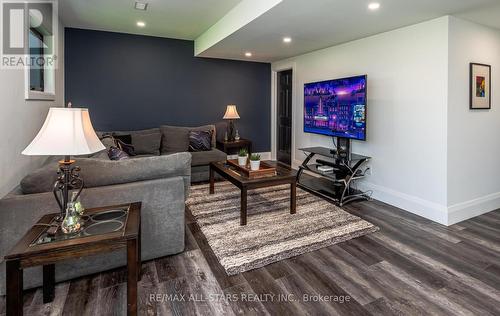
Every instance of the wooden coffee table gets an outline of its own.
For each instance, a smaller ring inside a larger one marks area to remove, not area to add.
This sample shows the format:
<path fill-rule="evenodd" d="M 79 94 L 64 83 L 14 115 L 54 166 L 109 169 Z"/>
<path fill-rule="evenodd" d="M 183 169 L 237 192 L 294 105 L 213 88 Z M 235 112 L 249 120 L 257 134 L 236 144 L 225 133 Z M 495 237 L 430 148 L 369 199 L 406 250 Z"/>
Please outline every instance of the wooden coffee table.
<path fill-rule="evenodd" d="M 210 165 L 210 188 L 209 193 L 213 195 L 215 191 L 214 184 L 214 172 L 216 172 L 229 181 L 241 190 L 240 225 L 247 225 L 247 191 L 253 189 L 276 186 L 286 184 L 290 184 L 290 214 L 296 214 L 296 171 L 286 165 L 279 162 L 271 161 L 266 161 L 267 164 L 275 166 L 277 173 L 275 176 L 268 176 L 260 178 L 250 179 L 244 176 L 225 162 L 212 162 Z"/>
<path fill-rule="evenodd" d="M 23 315 L 23 268 L 43 265 L 43 302 L 47 303 L 53 300 L 55 284 L 55 263 L 66 260 L 102 253 L 106 253 L 126 247 L 128 276 L 127 283 L 127 315 L 137 315 L 137 283 L 140 279 L 141 263 L 141 239 L 140 220 L 141 202 L 136 203 L 105 207 L 85 210 L 84 215 L 87 219 L 81 231 L 73 235 L 65 235 L 59 231 L 53 236 L 47 235 L 48 226 L 54 223 L 59 213 L 45 215 L 35 224 L 4 258 L 6 262 L 7 315 Z M 120 218 L 118 212 L 111 213 L 112 210 L 123 211 Z"/>

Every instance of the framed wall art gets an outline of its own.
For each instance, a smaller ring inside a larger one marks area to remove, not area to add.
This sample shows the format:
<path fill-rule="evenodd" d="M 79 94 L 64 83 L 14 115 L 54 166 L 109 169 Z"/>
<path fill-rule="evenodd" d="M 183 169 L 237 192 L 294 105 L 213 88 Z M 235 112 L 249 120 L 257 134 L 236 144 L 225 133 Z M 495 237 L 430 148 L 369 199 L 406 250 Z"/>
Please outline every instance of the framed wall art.
<path fill-rule="evenodd" d="M 470 63 L 470 109 L 473 110 L 487 109 L 491 109 L 491 66 L 489 65 L 474 63 Z"/>

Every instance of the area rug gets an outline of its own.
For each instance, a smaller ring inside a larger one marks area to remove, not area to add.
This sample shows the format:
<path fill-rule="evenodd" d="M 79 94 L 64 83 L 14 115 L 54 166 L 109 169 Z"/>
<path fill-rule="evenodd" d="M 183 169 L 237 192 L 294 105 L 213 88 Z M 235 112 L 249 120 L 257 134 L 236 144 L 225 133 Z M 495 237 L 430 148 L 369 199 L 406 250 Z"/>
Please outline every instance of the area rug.
<path fill-rule="evenodd" d="M 232 275 L 267 265 L 271 263 L 312 251 L 377 231 L 377 227 L 362 219 L 346 212 L 329 202 L 297 187 L 297 214 L 290 214 L 290 185 L 285 185 L 248 191 L 247 226 L 240 226 L 240 190 L 229 182 L 220 182 L 215 184 L 215 194 L 209 195 L 208 184 L 192 186 L 187 203 L 190 210 L 211 248 L 228 275 Z"/>

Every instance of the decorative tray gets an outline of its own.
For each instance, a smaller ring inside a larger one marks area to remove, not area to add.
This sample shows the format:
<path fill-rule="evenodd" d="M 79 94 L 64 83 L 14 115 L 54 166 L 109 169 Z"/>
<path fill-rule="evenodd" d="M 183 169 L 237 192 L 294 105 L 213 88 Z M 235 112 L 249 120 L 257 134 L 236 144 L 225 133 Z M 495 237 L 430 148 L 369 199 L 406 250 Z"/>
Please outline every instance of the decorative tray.
<path fill-rule="evenodd" d="M 276 168 L 266 163 L 261 161 L 259 170 L 255 171 L 251 170 L 249 161 L 246 166 L 240 166 L 237 159 L 228 159 L 227 161 L 228 165 L 229 165 L 237 169 L 242 175 L 251 179 L 256 178 L 270 176 L 275 176 L 276 174 Z"/>

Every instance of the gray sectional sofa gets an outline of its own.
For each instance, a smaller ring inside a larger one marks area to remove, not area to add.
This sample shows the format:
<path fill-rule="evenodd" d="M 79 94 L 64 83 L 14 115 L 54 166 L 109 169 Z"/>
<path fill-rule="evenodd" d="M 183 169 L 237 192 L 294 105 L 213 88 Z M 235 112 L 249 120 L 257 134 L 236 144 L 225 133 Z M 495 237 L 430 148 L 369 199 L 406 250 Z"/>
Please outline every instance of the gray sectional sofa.
<path fill-rule="evenodd" d="M 84 207 L 89 208 L 100 206 L 121 204 L 138 201 L 142 201 L 142 260 L 148 260 L 181 252 L 184 248 L 184 208 L 191 181 L 202 181 L 208 179 L 208 165 L 210 161 L 225 160 L 227 155 L 213 148 L 209 151 L 194 153 L 187 152 L 188 141 L 184 138 L 193 128 L 162 126 L 161 128 L 142 131 L 117 133 L 132 133 L 132 140 L 136 142 L 140 152 L 151 152 L 158 143 L 157 154 L 141 154 L 127 160 L 115 161 L 109 160 L 106 154 L 99 153 L 89 157 L 78 157 L 76 165 L 81 167 L 86 189 L 82 193 L 81 199 Z M 5 295 L 5 264 L 3 257 L 36 221 L 44 214 L 57 212 L 58 207 L 51 191 L 56 178 L 58 156 L 48 159 L 44 166 L 28 175 L 15 190 L 0 200 L 0 256 L 2 260 L 0 267 L 0 295 Z M 56 264 L 56 280 L 61 281 L 122 266 L 126 263 L 124 250 L 63 263 Z M 41 267 L 26 269 L 24 276 L 24 288 L 41 286 L 42 276 Z M 145 135 L 159 134 L 160 140 Z M 213 128 L 213 126 L 204 126 L 197 129 Z M 215 134 L 212 144 L 215 148 Z M 146 142 L 139 145 L 139 139 Z"/>
<path fill-rule="evenodd" d="M 189 131 L 204 131 L 208 130 L 212 131 L 212 148 L 208 151 L 190 152 L 192 157 L 191 164 L 191 182 L 198 182 L 207 181 L 209 176 L 209 162 L 224 161 L 228 158 L 226 154 L 216 148 L 217 131 L 214 125 L 207 125 L 196 127 L 184 127 L 163 125 L 158 128 L 136 131 L 110 131 L 97 133 L 101 136 L 105 134 L 122 135 L 131 135 L 132 143 L 133 147 L 147 148 L 147 151 L 141 151 L 139 155 L 130 158 L 136 159 L 154 155 L 167 155 L 179 152 L 188 152 L 189 148 Z M 156 142 L 154 137 L 145 139 L 144 135 L 156 135 Z M 141 144 L 141 142 L 147 142 L 147 144 Z"/>

